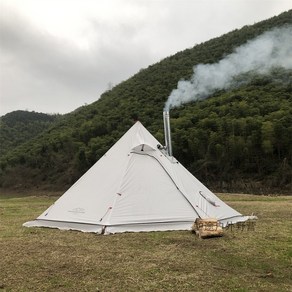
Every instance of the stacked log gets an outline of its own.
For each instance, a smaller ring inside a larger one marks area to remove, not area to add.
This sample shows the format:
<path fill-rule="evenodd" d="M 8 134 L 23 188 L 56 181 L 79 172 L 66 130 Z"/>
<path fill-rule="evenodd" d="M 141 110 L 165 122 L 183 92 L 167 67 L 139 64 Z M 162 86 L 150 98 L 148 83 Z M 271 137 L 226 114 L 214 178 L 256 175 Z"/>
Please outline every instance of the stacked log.
<path fill-rule="evenodd" d="M 222 226 L 221 226 L 219 221 L 215 218 L 209 218 L 203 219 L 197 218 L 193 224 L 192 229 L 199 237 L 199 238 L 203 238 L 216 237 L 223 236 L 223 231 Z"/>

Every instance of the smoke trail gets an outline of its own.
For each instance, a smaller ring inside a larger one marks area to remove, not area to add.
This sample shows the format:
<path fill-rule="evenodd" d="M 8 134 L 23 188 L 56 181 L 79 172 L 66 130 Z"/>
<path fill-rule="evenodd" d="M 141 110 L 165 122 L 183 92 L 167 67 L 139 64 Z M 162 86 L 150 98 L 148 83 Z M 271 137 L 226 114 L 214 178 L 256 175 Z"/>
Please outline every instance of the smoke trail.
<path fill-rule="evenodd" d="M 281 67 L 287 69 L 292 69 L 292 26 L 289 25 L 266 32 L 256 38 L 249 41 L 245 44 L 235 49 L 234 52 L 224 58 L 217 63 L 211 64 L 202 64 L 196 65 L 193 69 L 194 73 L 189 81 L 183 80 L 179 81 L 176 89 L 172 91 L 165 105 L 165 110 L 175 107 L 188 102 L 206 98 L 216 90 L 227 89 L 232 86 L 236 86 L 234 77 L 247 72 L 252 71 L 255 73 L 262 74 L 268 73 L 273 67 Z"/>

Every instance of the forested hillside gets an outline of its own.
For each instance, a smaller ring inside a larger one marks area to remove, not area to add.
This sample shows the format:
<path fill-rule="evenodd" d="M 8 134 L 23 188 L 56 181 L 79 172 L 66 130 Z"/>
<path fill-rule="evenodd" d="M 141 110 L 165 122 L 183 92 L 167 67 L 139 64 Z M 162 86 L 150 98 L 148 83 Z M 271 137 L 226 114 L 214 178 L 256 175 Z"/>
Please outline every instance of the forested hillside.
<path fill-rule="evenodd" d="M 50 115 L 42 113 L 33 112 L 25 111 L 18 110 L 7 114 L 1 117 L 0 118 L 0 146 L 1 144 L 0 153 L 1 157 L 16 147 L 17 147 L 23 143 L 26 143 L 48 128 L 52 123 L 58 119 L 59 115 Z"/>
<path fill-rule="evenodd" d="M 163 143 L 163 132 L 162 111 L 168 96 L 181 78 L 190 79 L 193 66 L 200 63 L 212 63 L 217 62 L 240 45 L 270 29 L 292 23 L 292 9 L 278 16 L 251 26 L 247 26 L 178 53 L 140 71 L 132 77 L 104 93 L 99 100 L 90 105 L 82 107 L 67 115 L 29 143 L 23 144 L 2 156 L 0 183 L 2 187 L 14 187 L 27 188 L 36 187 L 65 189 L 75 181 L 113 145 L 133 124 L 138 118 L 156 138 Z M 242 86 L 229 90 L 218 91 L 207 99 L 187 104 L 171 111 L 171 118 L 174 156 L 198 178 L 213 190 L 217 191 L 272 192 L 291 192 L 292 164 L 292 71 L 274 67 L 270 74 L 247 77 L 250 82 L 243 82 Z"/>

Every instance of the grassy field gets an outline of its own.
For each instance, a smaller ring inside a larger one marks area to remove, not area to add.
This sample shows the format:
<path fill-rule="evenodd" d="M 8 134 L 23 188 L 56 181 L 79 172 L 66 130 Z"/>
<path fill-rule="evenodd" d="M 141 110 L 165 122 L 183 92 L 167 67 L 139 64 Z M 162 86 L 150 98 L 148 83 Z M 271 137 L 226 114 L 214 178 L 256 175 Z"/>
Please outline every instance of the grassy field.
<path fill-rule="evenodd" d="M 0 196 L 0 291 L 278 291 L 292 291 L 291 265 L 292 251 L 292 197 L 276 196 L 229 195 L 225 194 L 218 195 L 236 209 L 245 214 L 255 213 L 259 218 L 254 231 L 250 230 L 227 230 L 222 238 L 200 239 L 188 231 L 172 232 L 129 233 L 104 236 L 71 231 L 65 231 L 43 228 L 22 228 L 22 223 L 35 218 L 47 208 L 56 198 L 55 196 L 40 197 L 33 194 L 26 196 L 6 194 L 2 192 Z"/>

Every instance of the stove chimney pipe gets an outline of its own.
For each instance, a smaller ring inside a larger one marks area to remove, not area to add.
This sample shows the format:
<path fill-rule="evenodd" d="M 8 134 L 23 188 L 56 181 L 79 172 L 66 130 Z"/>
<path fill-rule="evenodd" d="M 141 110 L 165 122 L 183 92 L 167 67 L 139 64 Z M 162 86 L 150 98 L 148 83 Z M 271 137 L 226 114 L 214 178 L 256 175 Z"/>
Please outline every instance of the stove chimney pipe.
<path fill-rule="evenodd" d="M 164 111 L 163 114 L 164 125 L 165 143 L 167 154 L 170 156 L 172 156 L 172 148 L 171 137 L 170 120 L 169 111 Z"/>

